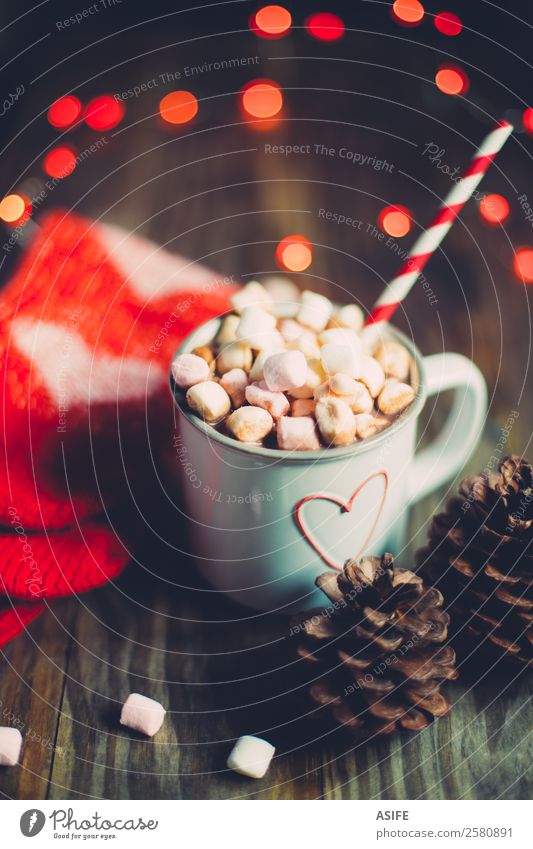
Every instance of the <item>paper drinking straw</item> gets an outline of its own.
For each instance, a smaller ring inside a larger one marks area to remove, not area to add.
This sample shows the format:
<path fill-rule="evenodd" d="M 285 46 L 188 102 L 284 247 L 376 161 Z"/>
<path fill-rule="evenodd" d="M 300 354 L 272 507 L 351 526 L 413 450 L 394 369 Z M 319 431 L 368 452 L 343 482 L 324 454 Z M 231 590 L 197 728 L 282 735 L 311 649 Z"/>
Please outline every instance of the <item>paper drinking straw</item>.
<path fill-rule="evenodd" d="M 507 121 L 501 120 L 496 127 L 486 137 L 476 152 L 465 174 L 453 187 L 443 202 L 432 224 L 418 237 L 398 273 L 385 289 L 375 304 L 365 322 L 365 327 L 371 326 L 376 329 L 381 328 L 390 318 L 409 292 L 426 263 L 446 235 L 464 205 L 473 194 L 494 158 L 502 147 L 513 130 L 513 126 Z"/>

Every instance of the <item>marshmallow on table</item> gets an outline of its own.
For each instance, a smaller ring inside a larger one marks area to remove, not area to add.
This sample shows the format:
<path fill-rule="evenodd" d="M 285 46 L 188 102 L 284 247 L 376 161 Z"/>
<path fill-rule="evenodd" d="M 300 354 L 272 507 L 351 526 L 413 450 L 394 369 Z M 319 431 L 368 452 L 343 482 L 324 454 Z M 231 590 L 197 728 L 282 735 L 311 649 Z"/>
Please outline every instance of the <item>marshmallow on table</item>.
<path fill-rule="evenodd" d="M 194 354 L 183 354 L 176 357 L 171 364 L 171 370 L 173 378 L 177 386 L 183 389 L 187 389 L 196 384 L 208 379 L 211 375 L 210 367 L 206 360 Z"/>
<path fill-rule="evenodd" d="M 233 307 L 238 314 L 242 313 L 245 307 L 256 305 L 269 309 L 272 304 L 272 298 L 269 292 L 257 281 L 251 281 L 240 289 L 231 299 L 231 303 Z"/>
<path fill-rule="evenodd" d="M 359 306 L 355 304 L 350 304 L 342 307 L 334 313 L 330 323 L 333 326 L 337 326 L 349 328 L 356 331 L 360 330 L 364 321 L 364 316 L 363 312 Z"/>
<path fill-rule="evenodd" d="M 295 399 L 291 404 L 291 416 L 295 417 L 310 416 L 314 416 L 316 401 L 311 398 L 303 398 L 301 399 Z"/>
<path fill-rule="evenodd" d="M 289 410 L 289 402 L 283 392 L 278 392 L 270 391 L 265 383 L 261 382 L 259 383 L 253 383 L 248 386 L 245 391 L 245 397 L 249 404 L 255 406 L 260 407 L 268 411 L 273 418 L 277 419 L 281 416 L 285 415 Z"/>
<path fill-rule="evenodd" d="M 301 304 L 297 316 L 299 322 L 318 332 L 325 328 L 330 318 L 333 311 L 333 306 L 329 299 L 319 294 L 306 290 L 301 294 Z"/>
<path fill-rule="evenodd" d="M 0 766 L 15 766 L 19 761 L 22 745 L 22 735 L 18 729 L 10 727 L 0 727 Z"/>
<path fill-rule="evenodd" d="M 245 306 L 242 311 L 240 321 L 237 327 L 236 332 L 237 338 L 247 342 L 252 348 L 261 349 L 268 347 L 269 342 L 272 338 L 272 333 L 275 329 L 276 325 L 276 318 L 257 305 Z"/>
<path fill-rule="evenodd" d="M 361 356 L 359 370 L 356 376 L 358 381 L 364 383 L 373 398 L 377 397 L 383 388 L 385 380 L 385 375 L 382 367 L 376 359 L 367 355 Z"/>
<path fill-rule="evenodd" d="M 227 372 L 235 368 L 240 368 L 247 372 L 249 371 L 252 365 L 252 351 L 250 346 L 246 343 L 242 341 L 234 341 L 221 349 L 216 360 L 216 368 L 219 375 L 223 375 Z"/>
<path fill-rule="evenodd" d="M 236 743 L 227 760 L 227 767 L 232 770 L 247 777 L 259 779 L 265 775 L 275 752 L 275 747 L 263 739 L 253 736 L 247 735 L 240 738 Z"/>
<path fill-rule="evenodd" d="M 237 408 L 242 406 L 245 400 L 245 390 L 248 384 L 248 377 L 245 371 L 240 368 L 234 368 L 224 374 L 220 380 L 220 384 L 230 397 L 233 407 Z"/>
<path fill-rule="evenodd" d="M 290 451 L 313 451 L 321 448 L 316 428 L 316 424 L 314 418 L 310 416 L 298 416 L 296 417 L 281 417 L 278 422 L 276 431 L 278 446 L 279 448 Z"/>
<path fill-rule="evenodd" d="M 325 397 L 318 400 L 315 410 L 316 420 L 320 431 L 326 443 L 333 446 L 339 446 L 351 444 L 355 440 L 356 423 L 354 414 L 347 403 L 339 398 L 333 397 Z"/>
<path fill-rule="evenodd" d="M 238 440 L 242 442 L 253 443 L 258 443 L 271 432 L 274 423 L 272 417 L 268 411 L 262 408 L 254 406 L 243 406 L 231 414 L 226 421 L 226 426 L 229 432 Z"/>
<path fill-rule="evenodd" d="M 400 382 L 394 379 L 387 379 L 377 401 L 379 410 L 386 415 L 396 415 L 403 411 L 405 408 L 411 404 L 415 397 L 415 391 L 410 385 Z"/>
<path fill-rule="evenodd" d="M 229 411 L 231 407 L 231 403 L 229 395 L 221 385 L 213 381 L 206 381 L 195 385 L 188 390 L 186 394 L 186 400 L 188 405 L 196 414 L 209 423 L 215 422 L 223 418 Z"/>
<path fill-rule="evenodd" d="M 335 343 L 327 343 L 321 349 L 321 360 L 325 371 L 330 375 L 338 373 L 342 373 L 352 377 L 356 376 L 359 366 L 360 358 L 357 352 L 349 345 L 343 345 Z"/>
<path fill-rule="evenodd" d="M 162 705 L 159 702 L 137 693 L 131 693 L 124 703 L 122 709 L 120 719 L 121 724 L 150 737 L 154 736 L 161 727 L 163 723 L 166 712 Z"/>
<path fill-rule="evenodd" d="M 263 368 L 264 379 L 267 386 L 271 391 L 285 391 L 300 387 L 305 383 L 307 372 L 307 362 L 304 355 L 299 351 L 283 351 L 271 355 L 266 359 Z"/>

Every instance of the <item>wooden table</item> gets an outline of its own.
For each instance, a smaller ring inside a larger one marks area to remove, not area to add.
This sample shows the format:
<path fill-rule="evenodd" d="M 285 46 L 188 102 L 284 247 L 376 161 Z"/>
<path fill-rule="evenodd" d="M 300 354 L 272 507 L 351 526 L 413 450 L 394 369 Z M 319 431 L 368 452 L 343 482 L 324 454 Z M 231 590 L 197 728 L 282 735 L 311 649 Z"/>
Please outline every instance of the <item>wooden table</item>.
<path fill-rule="evenodd" d="M 287 233 L 304 232 L 315 244 L 315 262 L 298 283 L 337 295 L 339 286 L 368 305 L 398 265 L 398 254 L 413 238 L 385 243 L 372 230 L 379 209 L 388 203 L 407 203 L 417 222 L 427 223 L 437 200 L 448 191 L 450 178 L 422 152 L 429 142 L 443 147 L 442 163 L 464 163 L 487 128 L 483 110 L 494 116 L 519 101 L 479 74 L 470 105 L 440 96 L 429 83 L 437 49 L 445 49 L 432 33 L 412 34 L 423 46 L 407 50 L 404 31 L 395 30 L 379 4 L 364 4 L 364 19 L 351 20 L 356 31 L 335 47 L 313 43 L 301 30 L 280 42 L 260 42 L 244 31 L 242 10 L 214 11 L 212 20 L 172 17 L 118 36 L 44 74 L 9 117 L 14 131 L 65 89 L 65 76 L 86 95 L 102 90 L 121 91 L 168 72 L 229 57 L 253 57 L 240 69 L 202 72 L 180 83 L 202 97 L 197 124 L 180 132 L 165 132 L 153 117 L 159 98 L 173 86 L 160 82 L 153 91 L 129 99 L 123 130 L 57 188 L 47 204 L 77 204 L 80 211 L 137 229 L 193 258 L 205 259 L 224 272 L 247 278 L 274 270 L 274 244 Z M 0 661 L 0 708 L 26 735 L 22 767 L 0 771 L 0 794 L 13 798 L 65 798 L 460 799 L 530 798 L 532 787 L 532 677 L 488 676 L 477 682 L 467 675 L 447 689 L 455 709 L 418 736 L 403 734 L 357 746 L 336 734 L 316 737 L 314 726 L 297 719 L 303 710 L 297 672 L 289 666 L 286 619 L 250 615 L 206 590 L 187 557 L 178 558 L 154 533 L 138 540 L 137 560 L 114 585 L 77 599 L 52 603 L 46 614 L 6 648 Z M 503 153 L 484 188 L 506 194 L 513 210 L 507 232 L 481 225 L 475 203 L 469 206 L 427 273 L 438 303 L 431 305 L 421 287 L 414 291 L 397 323 L 413 335 L 422 351 L 457 350 L 471 356 L 485 372 L 492 395 L 486 430 L 467 471 L 485 468 L 511 409 L 520 413 L 508 441 L 508 450 L 527 451 L 531 436 L 532 404 L 528 358 L 530 339 L 528 292 L 512 275 L 512 245 L 531 242 L 531 231 L 517 202 L 529 163 L 522 136 Z M 243 125 L 234 94 L 250 77 L 274 76 L 286 90 L 286 121 L 262 134 Z M 133 23 L 131 8 L 91 22 L 60 42 L 57 34 L 33 51 L 29 72 L 39 73 L 82 45 Z M 224 762 L 234 739 L 243 733 L 262 734 L 279 746 L 271 770 L 256 783 L 227 772 Z M 134 690 L 145 691 L 168 707 L 169 717 L 154 741 L 142 740 L 117 724 L 121 699 Z M 54 135 L 41 117 L 5 154 L 6 174 L 18 174 Z M 428 519 L 446 495 L 443 489 L 413 510 L 410 547 L 401 561 L 407 566 L 426 535 Z M 474 40 L 463 49 L 487 71 L 512 77 L 512 62 Z M 158 514 L 158 529 L 169 542 L 185 533 L 174 515 Z M 389 163 L 378 168 L 354 164 L 339 152 L 342 148 Z M 324 220 L 320 208 L 362 220 L 361 229 Z M 264 144 L 310 145 L 310 153 L 269 153 Z M 229 34 L 176 47 L 164 46 L 217 31 Z M 441 404 L 432 414 L 429 431 L 437 430 L 445 410 Z M 94 137 L 82 130 L 75 141 L 80 149 Z M 33 15 L 36 38 L 47 21 Z M 497 23 L 486 9 L 488 34 Z M 515 93 L 523 85 L 515 72 Z"/>

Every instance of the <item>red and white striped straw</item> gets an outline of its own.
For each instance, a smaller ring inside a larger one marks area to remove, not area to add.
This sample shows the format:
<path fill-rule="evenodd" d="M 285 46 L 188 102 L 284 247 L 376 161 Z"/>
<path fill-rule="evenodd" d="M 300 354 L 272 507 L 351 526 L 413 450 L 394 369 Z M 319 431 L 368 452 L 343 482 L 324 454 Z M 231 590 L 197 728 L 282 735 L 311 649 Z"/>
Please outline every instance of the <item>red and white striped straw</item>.
<path fill-rule="evenodd" d="M 513 130 L 513 126 L 508 122 L 501 119 L 495 129 L 488 134 L 476 152 L 467 171 L 453 187 L 442 204 L 432 224 L 420 235 L 411 249 L 399 272 L 389 284 L 376 302 L 365 322 L 365 327 L 372 325 L 376 330 L 388 321 L 409 292 L 428 260 L 444 238 L 464 205 L 470 198 L 481 181 L 492 161 L 502 147 Z"/>

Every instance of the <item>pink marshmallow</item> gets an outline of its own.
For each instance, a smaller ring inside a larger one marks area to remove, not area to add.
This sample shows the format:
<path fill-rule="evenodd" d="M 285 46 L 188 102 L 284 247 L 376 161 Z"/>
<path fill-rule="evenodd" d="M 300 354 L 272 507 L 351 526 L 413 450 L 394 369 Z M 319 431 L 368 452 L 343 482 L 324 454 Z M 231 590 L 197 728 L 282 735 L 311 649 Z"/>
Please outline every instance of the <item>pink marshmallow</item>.
<path fill-rule="evenodd" d="M 175 358 L 171 366 L 172 375 L 177 386 L 184 389 L 187 389 L 196 384 L 207 380 L 211 375 L 209 364 L 202 358 L 194 354 L 183 354 Z"/>
<path fill-rule="evenodd" d="M 287 413 L 289 409 L 289 402 L 286 397 L 282 392 L 277 392 L 269 391 L 265 383 L 262 381 L 258 383 L 253 383 L 246 387 L 245 394 L 246 399 L 251 405 L 263 408 L 269 412 L 273 419 L 277 419 Z"/>
<path fill-rule="evenodd" d="M 248 377 L 245 371 L 240 368 L 234 368 L 225 373 L 220 380 L 220 384 L 231 398 L 233 408 L 238 408 L 242 406 L 245 400 L 245 390 L 248 384 Z"/>
<path fill-rule="evenodd" d="M 22 735 L 18 729 L 10 727 L 0 727 L 0 766 L 15 766 L 19 761 L 22 745 Z"/>
<path fill-rule="evenodd" d="M 301 416 L 299 417 L 281 417 L 277 424 L 277 437 L 278 447 L 285 450 L 292 451 L 319 450 L 321 446 L 319 441 L 314 418 Z"/>
<path fill-rule="evenodd" d="M 163 723 L 166 711 L 160 703 L 156 701 L 137 693 L 131 693 L 123 704 L 120 720 L 121 724 L 150 737 L 154 736 L 161 727 Z"/>
<path fill-rule="evenodd" d="M 269 390 L 274 391 L 285 391 L 300 387 L 305 383 L 307 376 L 307 362 L 304 354 L 300 351 L 284 351 L 275 353 L 266 359 L 263 369 L 264 379 Z"/>

